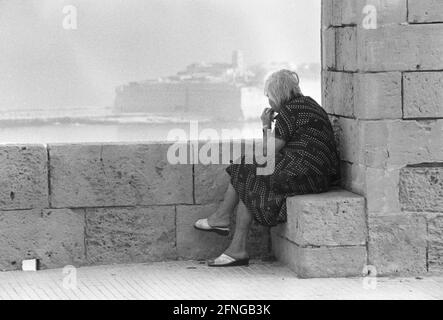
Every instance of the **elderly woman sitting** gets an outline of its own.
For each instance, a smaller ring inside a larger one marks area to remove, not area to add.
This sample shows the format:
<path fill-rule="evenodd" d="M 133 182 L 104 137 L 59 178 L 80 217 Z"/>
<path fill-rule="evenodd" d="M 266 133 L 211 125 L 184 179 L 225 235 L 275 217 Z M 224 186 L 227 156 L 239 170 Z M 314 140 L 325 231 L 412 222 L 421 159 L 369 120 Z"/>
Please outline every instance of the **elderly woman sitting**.
<path fill-rule="evenodd" d="M 230 216 L 234 211 L 240 200 L 246 205 L 247 211 L 242 210 L 237 213 L 235 231 L 231 244 L 223 254 L 217 258 L 207 262 L 210 267 L 244 266 L 249 264 L 249 258 L 246 248 L 247 237 L 253 218 L 261 225 L 272 227 L 287 221 L 286 199 L 291 196 L 303 194 L 325 192 L 338 183 L 340 179 L 339 159 L 331 123 L 325 110 L 321 107 L 311 98 L 302 94 L 299 85 L 299 78 L 296 73 L 288 70 L 280 70 L 269 77 L 265 84 L 265 94 L 268 98 L 270 107 L 264 110 L 261 118 L 263 125 L 264 140 L 271 138 L 275 140 L 275 171 L 269 175 L 257 175 L 257 164 L 246 164 L 244 156 L 239 163 L 229 165 L 226 171 L 231 176 L 231 181 L 223 201 L 216 212 L 206 219 L 199 220 L 195 224 L 196 229 L 208 232 L 214 232 L 224 235 L 229 235 Z M 275 120 L 275 129 L 270 131 Z"/>

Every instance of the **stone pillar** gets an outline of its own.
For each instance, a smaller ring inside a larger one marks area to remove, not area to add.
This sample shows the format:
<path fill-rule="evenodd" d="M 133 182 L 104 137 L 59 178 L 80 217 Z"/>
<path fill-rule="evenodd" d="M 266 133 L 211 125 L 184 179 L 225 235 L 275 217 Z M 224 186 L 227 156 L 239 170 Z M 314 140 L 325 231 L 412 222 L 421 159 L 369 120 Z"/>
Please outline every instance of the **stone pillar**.
<path fill-rule="evenodd" d="M 344 188 L 366 197 L 368 226 L 368 264 L 375 266 L 380 275 L 434 272 L 443 270 L 443 1 L 430 0 L 322 0 L 322 54 L 323 106 L 330 115 L 335 128 L 341 156 Z"/>

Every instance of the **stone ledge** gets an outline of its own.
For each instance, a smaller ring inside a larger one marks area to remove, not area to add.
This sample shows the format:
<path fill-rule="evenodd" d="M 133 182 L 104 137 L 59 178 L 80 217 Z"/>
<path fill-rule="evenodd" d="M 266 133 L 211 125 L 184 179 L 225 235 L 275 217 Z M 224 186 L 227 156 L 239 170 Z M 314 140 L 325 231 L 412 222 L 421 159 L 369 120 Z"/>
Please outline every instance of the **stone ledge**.
<path fill-rule="evenodd" d="M 274 253 L 277 259 L 286 264 L 301 278 L 316 278 L 339 277 L 351 277 L 360 276 L 364 268 L 367 264 L 367 254 L 365 246 L 343 247 L 320 247 L 316 248 L 312 247 L 301 247 L 285 239 L 280 237 L 274 232 L 272 232 L 272 241 Z"/>
<path fill-rule="evenodd" d="M 365 198 L 339 188 L 335 188 L 327 193 L 303 195 L 292 197 L 287 200 L 288 212 L 288 222 L 272 229 L 272 248 L 275 255 L 278 259 L 287 264 L 302 278 L 329 277 L 344 277 L 360 275 L 366 263 L 366 252 L 367 230 L 365 208 Z"/>
<path fill-rule="evenodd" d="M 365 199 L 361 196 L 355 194 L 348 191 L 337 188 L 326 193 L 303 195 L 292 197 L 287 200 L 288 216 L 287 223 L 279 226 L 275 228 L 278 235 L 289 240 L 302 247 L 309 246 L 348 246 L 365 245 L 367 237 L 367 232 L 365 208 Z"/>
<path fill-rule="evenodd" d="M 193 204 L 192 169 L 192 165 L 170 165 L 167 160 L 167 152 L 170 144 L 154 144 L 100 145 L 53 145 L 49 146 L 50 161 L 51 205 L 56 208 L 68 207 L 72 208 L 153 205 Z"/>

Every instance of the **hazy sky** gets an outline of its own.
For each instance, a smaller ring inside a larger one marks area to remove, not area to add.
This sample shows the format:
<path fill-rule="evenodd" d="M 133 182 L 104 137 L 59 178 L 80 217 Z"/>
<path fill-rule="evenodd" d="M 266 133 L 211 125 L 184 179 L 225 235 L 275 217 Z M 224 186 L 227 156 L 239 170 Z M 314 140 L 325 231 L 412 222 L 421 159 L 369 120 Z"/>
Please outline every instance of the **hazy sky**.
<path fill-rule="evenodd" d="M 0 0 L 0 109 L 94 105 L 112 105 L 115 87 L 126 82 L 174 74 L 190 63 L 200 61 L 229 62 L 234 49 L 243 50 L 246 64 L 275 61 L 320 62 L 320 0 L 68 0 Z M 65 5 L 74 5 L 78 10 L 78 30 L 66 30 L 61 26 L 65 16 L 62 11 Z"/>

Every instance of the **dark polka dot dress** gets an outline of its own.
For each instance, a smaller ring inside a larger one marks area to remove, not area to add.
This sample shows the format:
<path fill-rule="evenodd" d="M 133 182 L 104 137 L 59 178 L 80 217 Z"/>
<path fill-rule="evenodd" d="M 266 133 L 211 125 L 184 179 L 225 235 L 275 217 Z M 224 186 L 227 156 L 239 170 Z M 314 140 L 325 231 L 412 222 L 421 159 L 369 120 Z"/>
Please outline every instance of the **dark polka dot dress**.
<path fill-rule="evenodd" d="M 286 145 L 276 156 L 276 163 L 274 173 L 265 177 L 256 174 L 257 164 L 245 164 L 245 156 L 235 163 L 230 165 L 226 170 L 231 178 L 231 183 L 238 193 L 240 198 L 258 223 L 267 226 L 274 226 L 287 221 L 286 198 L 296 195 L 327 192 L 332 186 L 338 185 L 340 181 L 340 163 L 332 126 L 325 110 L 316 103 L 312 98 L 300 95 L 294 98 L 282 108 L 276 118 L 275 127 L 275 137 L 286 141 Z"/>

